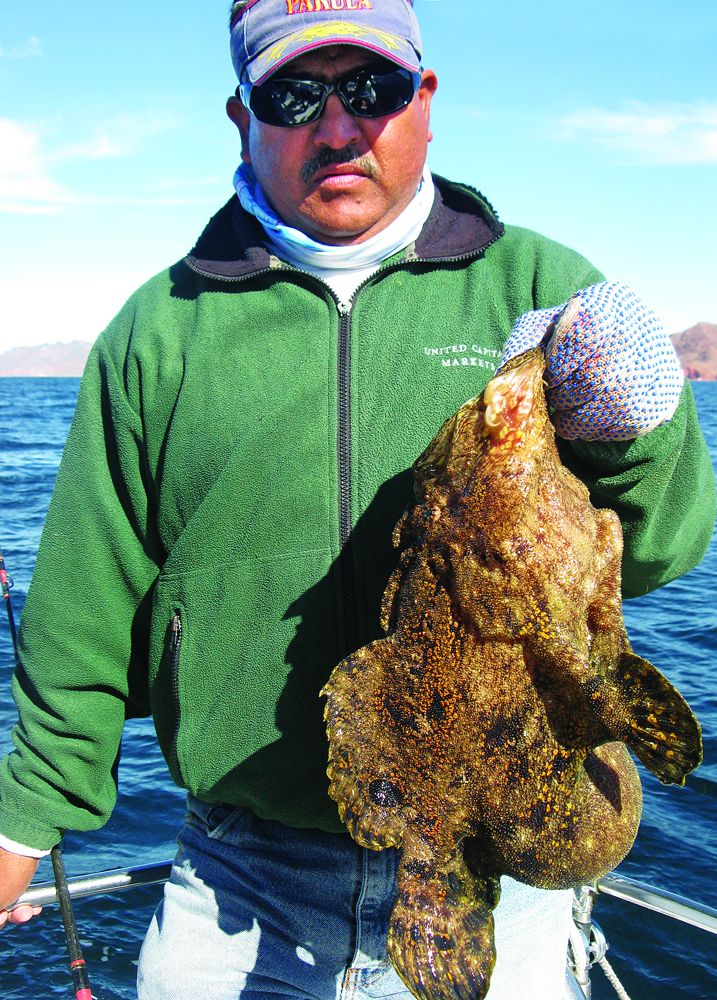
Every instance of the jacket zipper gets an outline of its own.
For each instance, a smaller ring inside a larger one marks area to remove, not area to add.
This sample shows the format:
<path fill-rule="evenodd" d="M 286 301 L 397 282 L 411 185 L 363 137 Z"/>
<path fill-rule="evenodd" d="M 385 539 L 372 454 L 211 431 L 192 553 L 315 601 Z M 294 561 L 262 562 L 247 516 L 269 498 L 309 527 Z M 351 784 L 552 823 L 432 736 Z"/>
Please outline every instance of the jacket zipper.
<path fill-rule="evenodd" d="M 172 695 L 175 718 L 175 726 L 171 748 L 171 762 L 177 776 L 181 776 L 181 772 L 178 755 L 178 742 L 181 713 L 181 708 L 179 690 L 179 664 L 183 633 L 183 624 L 181 615 L 178 611 L 171 617 L 169 643 Z"/>
<path fill-rule="evenodd" d="M 351 408 L 351 315 L 349 311 L 341 311 L 339 321 L 338 362 L 338 438 L 337 442 L 338 456 L 339 538 L 340 550 L 344 548 L 349 539 L 352 525 L 351 484 L 351 426 L 350 422 Z"/>
<path fill-rule="evenodd" d="M 337 377 L 338 386 L 337 397 L 337 425 L 339 545 L 340 553 L 339 561 L 344 611 L 344 636 L 346 652 L 354 652 L 359 643 L 354 555 L 348 544 L 351 536 L 352 524 L 351 429 L 351 311 L 339 308 L 339 327 Z"/>

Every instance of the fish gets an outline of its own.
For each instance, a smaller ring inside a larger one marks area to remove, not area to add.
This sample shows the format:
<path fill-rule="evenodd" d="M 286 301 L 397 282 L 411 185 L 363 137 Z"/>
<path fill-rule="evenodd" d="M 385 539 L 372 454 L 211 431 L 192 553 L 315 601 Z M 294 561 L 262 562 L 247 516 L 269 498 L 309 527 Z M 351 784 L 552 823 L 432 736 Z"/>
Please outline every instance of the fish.
<path fill-rule="evenodd" d="M 593 507 L 587 487 L 561 463 L 546 401 L 543 352 L 534 348 L 505 364 L 480 395 L 466 402 L 443 425 L 413 467 L 415 498 L 393 531 L 393 542 L 401 555 L 383 596 L 380 621 L 385 635 L 359 649 L 335 666 L 325 686 L 329 791 L 345 827 L 358 844 L 373 850 L 400 848 L 396 895 L 387 932 L 387 955 L 412 995 L 423 1000 L 481 1000 L 488 993 L 495 960 L 494 919 L 502 875 L 545 889 L 564 889 L 594 882 L 626 857 L 637 833 L 642 809 L 641 781 L 629 750 L 663 783 L 680 785 L 702 759 L 701 728 L 684 698 L 659 670 L 631 649 L 621 612 L 622 527 L 615 511 Z"/>

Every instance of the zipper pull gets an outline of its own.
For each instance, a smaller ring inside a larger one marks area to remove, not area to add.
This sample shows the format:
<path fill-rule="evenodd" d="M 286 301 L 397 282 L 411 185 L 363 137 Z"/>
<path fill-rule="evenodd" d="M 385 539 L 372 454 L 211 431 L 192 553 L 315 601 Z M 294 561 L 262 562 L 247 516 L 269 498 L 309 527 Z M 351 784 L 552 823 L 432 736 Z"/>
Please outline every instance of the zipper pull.
<path fill-rule="evenodd" d="M 181 644 L 183 629 L 181 615 L 177 612 L 172 617 L 170 625 L 170 649 L 172 660 L 175 665 L 177 661 Z"/>

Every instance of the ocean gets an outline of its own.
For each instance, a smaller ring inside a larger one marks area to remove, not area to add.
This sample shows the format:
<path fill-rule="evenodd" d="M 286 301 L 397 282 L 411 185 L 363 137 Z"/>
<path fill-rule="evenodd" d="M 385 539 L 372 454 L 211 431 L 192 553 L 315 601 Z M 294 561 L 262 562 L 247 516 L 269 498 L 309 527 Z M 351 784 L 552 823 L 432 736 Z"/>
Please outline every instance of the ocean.
<path fill-rule="evenodd" d="M 687 576 L 646 597 L 626 603 L 625 616 L 633 647 L 661 668 L 685 695 L 704 727 L 705 761 L 698 773 L 700 780 L 684 788 L 664 787 L 639 765 L 644 787 L 644 814 L 635 847 L 618 870 L 623 874 L 717 908 L 717 566 L 717 541 L 715 536 L 704 562 Z M 12 603 L 19 621 L 64 440 L 72 417 L 79 379 L 0 378 L 0 547 L 13 582 Z M 68 876 L 170 859 L 183 812 L 183 794 L 170 782 L 148 720 L 133 720 L 127 727 L 123 742 L 118 804 L 108 825 L 97 833 L 67 836 L 64 853 Z M 717 937 L 601 894 L 594 913 L 610 944 L 609 960 L 632 1000 L 673 1000 L 681 995 L 696 1000 L 714 1000 L 717 995 Z M 74 908 L 94 995 L 99 1000 L 127 1000 L 135 996 L 136 962 L 144 932 L 162 892 L 157 886 L 111 896 L 76 900 Z M 41 917 L 22 927 L 7 929 L 0 936 L 0 996 L 5 1000 L 72 996 L 59 908 L 48 907 Z M 4 610 L 0 622 L 0 754 L 9 749 L 14 713 L 10 692 L 13 653 Z M 693 383 L 701 422 L 717 467 L 717 383 Z M 592 971 L 594 1000 L 606 1000 L 616 996 L 601 970 Z M 51 880 L 50 862 L 44 861 L 37 879 Z"/>

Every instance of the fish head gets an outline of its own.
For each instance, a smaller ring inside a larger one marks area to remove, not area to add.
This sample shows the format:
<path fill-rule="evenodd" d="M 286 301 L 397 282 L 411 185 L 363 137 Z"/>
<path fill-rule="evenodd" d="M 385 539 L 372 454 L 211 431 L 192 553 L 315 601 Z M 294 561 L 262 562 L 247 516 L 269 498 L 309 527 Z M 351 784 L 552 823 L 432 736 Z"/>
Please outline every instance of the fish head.
<path fill-rule="evenodd" d="M 546 439 L 553 439 L 552 426 L 549 420 L 543 380 L 546 359 L 539 348 L 534 348 L 507 362 L 487 385 L 482 397 L 484 411 L 483 424 L 484 453 L 496 458 L 529 457 L 544 447 Z"/>

